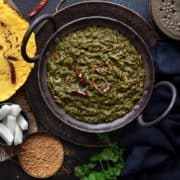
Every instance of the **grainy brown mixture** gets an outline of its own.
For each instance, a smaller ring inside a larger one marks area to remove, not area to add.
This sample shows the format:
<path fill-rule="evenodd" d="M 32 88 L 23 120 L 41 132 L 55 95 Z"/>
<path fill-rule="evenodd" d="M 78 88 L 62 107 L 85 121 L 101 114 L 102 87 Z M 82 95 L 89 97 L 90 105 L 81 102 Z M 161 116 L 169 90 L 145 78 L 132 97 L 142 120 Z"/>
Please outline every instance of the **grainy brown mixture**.
<path fill-rule="evenodd" d="M 24 143 L 21 148 L 21 150 L 19 154 L 19 160 L 22 167 L 25 171 L 26 172 L 32 176 L 37 177 L 43 178 L 48 177 L 53 175 L 58 171 L 61 166 L 63 162 L 64 152 L 62 144 L 54 137 L 45 133 L 41 133 L 43 134 L 35 134 L 29 137 Z"/>

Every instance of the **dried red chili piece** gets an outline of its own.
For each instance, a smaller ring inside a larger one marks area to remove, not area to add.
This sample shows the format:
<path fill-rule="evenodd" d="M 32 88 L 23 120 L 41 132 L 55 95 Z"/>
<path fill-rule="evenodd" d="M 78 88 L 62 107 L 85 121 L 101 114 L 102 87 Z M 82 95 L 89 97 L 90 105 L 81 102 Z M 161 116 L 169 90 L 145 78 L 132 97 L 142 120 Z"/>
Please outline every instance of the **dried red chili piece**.
<path fill-rule="evenodd" d="M 4 54 L 8 51 L 4 51 L 6 52 L 3 52 L 3 56 L 7 61 L 10 69 L 11 79 L 11 83 L 14 84 L 16 83 L 16 75 L 15 68 L 12 62 L 10 61 L 12 60 L 16 61 L 18 59 L 16 57 L 12 56 L 6 56 L 6 54 Z"/>
<path fill-rule="evenodd" d="M 16 82 L 16 77 L 15 68 L 13 64 L 14 63 L 12 63 L 8 61 L 9 66 L 10 68 L 11 80 L 12 84 L 15 84 Z"/>
<path fill-rule="evenodd" d="M 28 14 L 29 17 L 32 17 L 39 13 L 42 8 L 47 4 L 48 0 L 41 0 L 40 2 L 31 13 Z"/>
<path fill-rule="evenodd" d="M 6 58 L 11 61 L 17 61 L 18 59 L 14 56 L 7 56 Z"/>
<path fill-rule="evenodd" d="M 72 77 L 68 76 L 68 78 L 67 76 L 65 80 L 66 84 L 70 84 L 75 81 L 74 80 Z"/>
<path fill-rule="evenodd" d="M 103 92 L 105 92 L 105 93 L 109 91 L 111 88 L 111 84 L 110 83 L 106 83 L 104 87 Z"/>
<path fill-rule="evenodd" d="M 80 90 L 72 90 L 71 93 L 71 95 L 76 96 L 84 97 L 88 97 L 88 93 L 86 92 L 84 92 Z"/>
<path fill-rule="evenodd" d="M 96 89 L 97 91 L 101 92 L 98 87 L 95 81 L 93 79 L 90 83 L 91 87 Z"/>
<path fill-rule="evenodd" d="M 7 26 L 6 23 L 5 23 L 1 21 L 0 20 L 0 24 L 2 27 L 6 27 Z"/>
<path fill-rule="evenodd" d="M 82 87 L 85 87 L 86 85 L 86 81 L 83 74 L 81 73 L 80 69 L 75 66 L 74 65 L 73 69 L 76 74 L 76 76 L 80 83 Z"/>

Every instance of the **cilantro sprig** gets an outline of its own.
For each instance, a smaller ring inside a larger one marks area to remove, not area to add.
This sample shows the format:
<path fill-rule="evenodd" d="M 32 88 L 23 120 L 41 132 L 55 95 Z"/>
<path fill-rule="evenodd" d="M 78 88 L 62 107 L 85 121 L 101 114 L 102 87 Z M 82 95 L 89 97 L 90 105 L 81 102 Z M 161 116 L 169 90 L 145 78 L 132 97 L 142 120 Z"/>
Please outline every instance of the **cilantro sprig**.
<path fill-rule="evenodd" d="M 102 143 L 107 144 L 107 147 L 102 150 L 103 151 L 99 153 L 94 155 L 90 158 L 89 163 L 85 164 L 84 165 L 75 167 L 74 172 L 76 177 L 80 178 L 80 180 L 112 180 L 110 179 L 116 180 L 121 173 L 123 168 L 124 168 L 123 153 L 123 149 L 119 147 L 119 146 L 115 144 L 111 144 L 110 141 L 109 136 L 106 134 L 103 134 L 99 135 L 99 138 Z"/>

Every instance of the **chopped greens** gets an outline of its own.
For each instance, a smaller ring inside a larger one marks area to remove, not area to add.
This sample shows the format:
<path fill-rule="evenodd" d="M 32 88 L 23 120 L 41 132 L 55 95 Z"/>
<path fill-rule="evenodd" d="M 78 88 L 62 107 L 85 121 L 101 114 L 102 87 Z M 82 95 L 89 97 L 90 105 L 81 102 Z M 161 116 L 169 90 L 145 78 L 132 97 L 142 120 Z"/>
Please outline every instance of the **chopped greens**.
<path fill-rule="evenodd" d="M 142 57 L 131 42 L 124 36 L 115 30 L 103 27 L 88 27 L 78 31 L 70 33 L 63 38 L 55 47 L 52 51 L 52 53 L 48 61 L 48 71 L 47 76 L 48 86 L 55 100 L 66 112 L 77 120 L 92 123 L 97 123 L 110 122 L 125 115 L 132 110 L 132 109 L 142 96 L 144 83 L 144 69 Z"/>

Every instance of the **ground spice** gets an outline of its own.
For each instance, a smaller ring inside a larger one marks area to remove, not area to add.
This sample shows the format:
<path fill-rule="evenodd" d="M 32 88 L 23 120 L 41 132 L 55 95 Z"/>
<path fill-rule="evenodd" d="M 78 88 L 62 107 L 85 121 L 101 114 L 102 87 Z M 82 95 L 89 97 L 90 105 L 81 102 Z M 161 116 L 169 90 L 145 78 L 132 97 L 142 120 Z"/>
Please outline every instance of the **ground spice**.
<path fill-rule="evenodd" d="M 35 133 L 25 140 L 25 141 L 22 146 L 19 154 L 19 158 L 20 164 L 25 171 L 26 172 L 30 175 L 34 177 L 43 178 L 45 178 L 49 177 L 53 175 L 58 171 L 61 166 L 63 162 L 64 156 L 64 152 L 62 144 L 60 143 L 58 139 L 46 133 Z"/>

